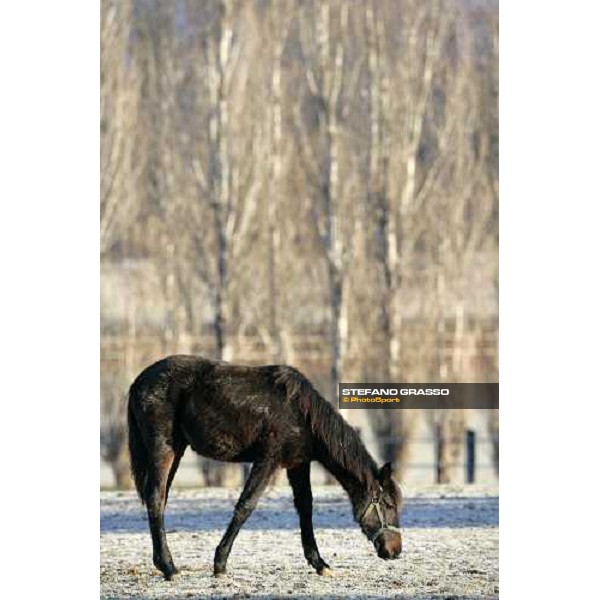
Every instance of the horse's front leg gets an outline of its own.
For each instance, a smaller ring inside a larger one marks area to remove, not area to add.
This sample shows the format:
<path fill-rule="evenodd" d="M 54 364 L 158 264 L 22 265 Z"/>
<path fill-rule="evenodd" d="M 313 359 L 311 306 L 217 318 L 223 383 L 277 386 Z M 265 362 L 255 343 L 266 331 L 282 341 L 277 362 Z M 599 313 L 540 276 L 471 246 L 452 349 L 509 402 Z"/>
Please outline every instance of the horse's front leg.
<path fill-rule="evenodd" d="M 287 471 L 289 481 L 293 491 L 294 503 L 299 516 L 301 532 L 301 538 L 305 557 L 309 564 L 316 570 L 319 575 L 332 575 L 332 572 L 328 564 L 324 561 L 320 555 L 314 535 L 312 516 L 313 501 L 310 480 L 310 462 L 295 468 Z"/>
<path fill-rule="evenodd" d="M 266 487 L 270 478 L 277 468 L 277 464 L 273 461 L 266 460 L 254 463 L 239 499 L 235 507 L 233 516 L 223 537 L 216 550 L 214 561 L 214 574 L 216 577 L 224 575 L 226 571 L 226 564 L 234 541 L 244 523 L 248 518 L 256 506 L 260 496 Z"/>

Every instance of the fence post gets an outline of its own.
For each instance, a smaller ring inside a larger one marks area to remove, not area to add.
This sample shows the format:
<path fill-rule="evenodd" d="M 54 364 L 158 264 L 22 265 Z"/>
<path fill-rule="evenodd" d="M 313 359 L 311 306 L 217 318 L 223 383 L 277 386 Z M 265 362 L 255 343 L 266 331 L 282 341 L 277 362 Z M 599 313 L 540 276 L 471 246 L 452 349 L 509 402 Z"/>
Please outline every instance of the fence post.
<path fill-rule="evenodd" d="M 476 434 L 474 430 L 466 430 L 466 483 L 475 483 L 476 451 Z"/>
<path fill-rule="evenodd" d="M 442 482 L 442 474 L 443 450 L 443 441 L 441 427 L 438 423 L 435 429 L 435 439 L 436 469 L 436 483 L 439 484 Z"/>

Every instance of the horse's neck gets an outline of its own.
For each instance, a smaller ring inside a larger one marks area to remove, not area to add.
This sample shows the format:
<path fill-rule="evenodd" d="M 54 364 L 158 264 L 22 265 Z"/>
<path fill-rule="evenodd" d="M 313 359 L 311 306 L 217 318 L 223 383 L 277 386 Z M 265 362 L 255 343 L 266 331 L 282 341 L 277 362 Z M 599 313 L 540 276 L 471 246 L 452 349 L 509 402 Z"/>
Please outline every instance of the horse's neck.
<path fill-rule="evenodd" d="M 370 457 L 364 461 L 364 466 L 359 469 L 348 469 L 339 459 L 338 461 L 327 448 L 323 448 L 319 461 L 337 480 L 347 493 L 352 503 L 355 515 L 358 517 L 358 513 L 369 497 L 370 493 L 370 488 L 375 478 L 374 467 L 374 463 Z"/>
<path fill-rule="evenodd" d="M 372 485 L 377 473 L 377 468 L 375 462 L 362 442 L 359 435 L 327 401 L 314 391 L 309 403 L 308 414 L 316 454 L 315 458 L 336 478 L 347 492 L 355 508 L 363 502 Z"/>

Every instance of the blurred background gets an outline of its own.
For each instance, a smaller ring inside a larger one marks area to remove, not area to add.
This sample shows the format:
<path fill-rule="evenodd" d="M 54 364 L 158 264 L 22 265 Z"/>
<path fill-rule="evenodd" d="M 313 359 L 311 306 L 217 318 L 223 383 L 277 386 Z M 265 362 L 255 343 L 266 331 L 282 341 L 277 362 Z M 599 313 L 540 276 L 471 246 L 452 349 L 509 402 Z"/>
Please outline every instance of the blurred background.
<path fill-rule="evenodd" d="M 498 382 L 498 1 L 468 0 L 236 0 L 101 0 L 101 486 L 130 487 L 123 398 L 140 369 L 170 353 L 190 353 L 248 364 L 289 363 L 304 372 L 327 399 L 337 404 L 337 382 Z M 393 460 L 401 481 L 454 482 L 495 480 L 498 475 L 498 411 L 368 410 L 344 411 L 378 460 Z M 174 485 L 240 485 L 242 469 L 201 460 L 188 450 Z"/>

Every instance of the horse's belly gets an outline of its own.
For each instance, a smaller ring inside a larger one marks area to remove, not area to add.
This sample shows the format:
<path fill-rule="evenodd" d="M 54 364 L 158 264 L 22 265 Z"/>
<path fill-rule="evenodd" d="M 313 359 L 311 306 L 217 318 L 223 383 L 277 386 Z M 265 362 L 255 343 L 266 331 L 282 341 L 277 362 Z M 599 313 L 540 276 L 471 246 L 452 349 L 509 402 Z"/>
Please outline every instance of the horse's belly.
<path fill-rule="evenodd" d="M 205 457 L 228 462 L 253 462 L 262 458 L 265 454 L 269 454 L 284 467 L 291 467 L 310 459 L 309 440 L 306 434 L 294 419 L 294 415 L 280 414 L 277 419 L 273 419 L 273 410 L 266 404 L 251 407 L 246 403 L 231 403 L 222 405 L 218 411 L 197 400 L 188 405 L 181 423 L 186 439 L 194 451 Z"/>
<path fill-rule="evenodd" d="M 234 435 L 222 433 L 208 436 L 191 436 L 187 438 L 191 446 L 194 451 L 203 456 L 217 460 L 232 462 L 248 462 L 254 459 L 254 445 L 251 440 L 244 440 Z"/>
<path fill-rule="evenodd" d="M 217 416 L 204 414 L 202 419 L 187 419 L 182 422 L 181 426 L 187 441 L 195 452 L 203 456 L 217 460 L 231 462 L 249 462 L 253 460 L 258 436 L 258 427 L 245 427 L 236 419 L 223 419 Z"/>

